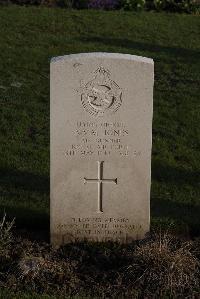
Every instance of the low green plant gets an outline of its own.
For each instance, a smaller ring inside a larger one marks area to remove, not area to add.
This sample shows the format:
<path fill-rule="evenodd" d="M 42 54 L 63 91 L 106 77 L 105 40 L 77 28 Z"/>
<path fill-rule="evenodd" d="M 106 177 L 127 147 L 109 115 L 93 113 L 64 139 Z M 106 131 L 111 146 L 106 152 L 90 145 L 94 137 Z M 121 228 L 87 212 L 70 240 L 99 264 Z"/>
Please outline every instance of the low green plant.
<path fill-rule="evenodd" d="M 7 221 L 6 216 L 6 214 L 5 213 L 3 217 L 0 221 L 0 285 L 1 287 L 2 278 L 3 280 L 5 276 L 5 272 L 11 267 L 12 261 L 12 246 L 14 238 L 12 233 L 12 229 L 14 224 L 14 220 L 10 222 L 11 221 Z"/>
<path fill-rule="evenodd" d="M 3 256 L 5 256 L 8 251 L 10 248 L 11 244 L 13 240 L 12 227 L 13 229 L 14 222 L 14 218 L 11 222 L 6 220 L 6 215 L 5 213 L 0 223 L 0 257 Z"/>

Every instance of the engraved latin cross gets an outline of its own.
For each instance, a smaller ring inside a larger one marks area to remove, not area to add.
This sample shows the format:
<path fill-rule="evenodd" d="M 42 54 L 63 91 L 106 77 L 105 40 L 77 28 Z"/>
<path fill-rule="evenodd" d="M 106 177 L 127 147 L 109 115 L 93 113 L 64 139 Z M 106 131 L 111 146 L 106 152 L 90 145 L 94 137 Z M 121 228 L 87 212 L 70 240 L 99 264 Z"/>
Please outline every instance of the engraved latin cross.
<path fill-rule="evenodd" d="M 98 185 L 98 212 L 101 213 L 103 212 L 102 203 L 103 187 L 103 183 L 113 183 L 117 184 L 117 178 L 113 179 L 103 179 L 103 165 L 104 161 L 97 161 L 98 165 L 98 175 L 97 179 L 92 179 L 84 178 L 84 184 L 87 183 L 97 183 Z"/>

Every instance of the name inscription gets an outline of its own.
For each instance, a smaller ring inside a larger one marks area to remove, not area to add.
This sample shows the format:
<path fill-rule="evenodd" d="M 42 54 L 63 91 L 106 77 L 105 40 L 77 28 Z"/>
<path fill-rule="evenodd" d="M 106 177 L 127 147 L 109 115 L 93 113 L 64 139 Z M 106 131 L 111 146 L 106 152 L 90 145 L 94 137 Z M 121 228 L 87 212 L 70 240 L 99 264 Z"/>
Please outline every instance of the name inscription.
<path fill-rule="evenodd" d="M 111 123 L 105 122 L 100 123 L 92 122 L 81 122 L 76 122 L 75 126 L 74 135 L 77 143 L 73 143 L 66 149 L 65 154 L 68 157 L 78 156 L 81 157 L 94 155 L 98 156 L 105 155 L 116 155 L 122 157 L 133 156 L 131 157 L 141 156 L 141 151 L 132 148 L 129 144 L 128 140 L 129 132 L 127 126 L 122 122 Z"/>

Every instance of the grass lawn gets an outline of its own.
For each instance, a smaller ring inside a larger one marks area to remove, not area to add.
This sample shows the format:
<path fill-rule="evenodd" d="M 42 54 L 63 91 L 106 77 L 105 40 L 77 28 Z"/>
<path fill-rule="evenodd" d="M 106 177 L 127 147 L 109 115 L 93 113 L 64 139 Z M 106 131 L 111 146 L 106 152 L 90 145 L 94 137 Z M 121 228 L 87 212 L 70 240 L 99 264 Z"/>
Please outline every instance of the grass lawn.
<path fill-rule="evenodd" d="M 39 232 L 48 238 L 49 228 L 49 65 L 51 57 L 74 53 L 101 51 L 126 53 L 154 58 L 155 64 L 154 113 L 153 130 L 152 177 L 151 202 L 151 210 L 152 228 L 159 226 L 170 226 L 193 236 L 200 235 L 200 108 L 199 96 L 200 42 L 199 36 L 200 28 L 200 18 L 196 16 L 158 13 L 140 13 L 116 11 L 110 12 L 102 11 L 79 11 L 30 7 L 9 6 L 0 8 L 0 137 L 0 214 L 6 212 L 9 217 L 16 217 L 16 226 L 20 229 Z"/>

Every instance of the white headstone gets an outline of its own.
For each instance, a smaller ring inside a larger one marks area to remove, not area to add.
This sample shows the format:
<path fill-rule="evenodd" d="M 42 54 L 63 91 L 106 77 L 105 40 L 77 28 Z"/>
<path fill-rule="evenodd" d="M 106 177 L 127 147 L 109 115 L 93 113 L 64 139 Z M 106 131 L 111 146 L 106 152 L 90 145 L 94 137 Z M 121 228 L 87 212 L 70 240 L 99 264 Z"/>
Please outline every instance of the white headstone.
<path fill-rule="evenodd" d="M 124 54 L 100 53 L 84 53 L 52 58 L 51 64 L 51 201 L 51 240 L 54 245 L 58 245 L 70 242 L 87 240 L 92 241 L 118 241 L 124 243 L 145 237 L 150 225 L 150 197 L 152 129 L 154 71 L 152 59 Z"/>

